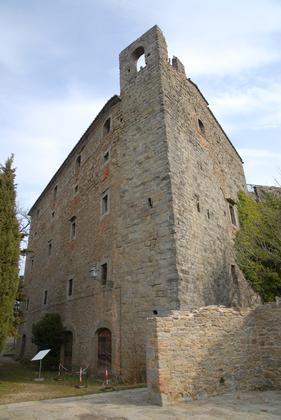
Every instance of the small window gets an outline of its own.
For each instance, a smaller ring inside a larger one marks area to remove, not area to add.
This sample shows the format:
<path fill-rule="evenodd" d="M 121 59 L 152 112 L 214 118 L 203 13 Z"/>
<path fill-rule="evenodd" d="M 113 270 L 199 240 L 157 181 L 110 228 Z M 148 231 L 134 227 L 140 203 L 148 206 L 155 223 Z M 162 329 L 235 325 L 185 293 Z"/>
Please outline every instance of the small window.
<path fill-rule="evenodd" d="M 55 217 L 55 211 L 54 212 L 53 210 L 51 214 L 53 220 Z"/>
<path fill-rule="evenodd" d="M 48 255 L 50 256 L 52 253 L 52 241 L 49 241 L 48 244 Z"/>
<path fill-rule="evenodd" d="M 205 136 L 205 128 L 203 122 L 199 119 L 198 118 L 198 123 L 200 131 L 203 136 Z"/>
<path fill-rule="evenodd" d="M 27 298 L 26 303 L 26 307 L 25 308 L 27 312 L 29 308 L 29 302 L 30 302 L 29 298 Z"/>
<path fill-rule="evenodd" d="M 76 232 L 77 228 L 76 223 L 76 218 L 75 216 L 70 219 L 70 238 L 73 239 L 76 237 Z"/>
<path fill-rule="evenodd" d="M 48 292 L 47 290 L 44 290 L 43 299 L 43 304 L 46 305 L 47 304 Z"/>
<path fill-rule="evenodd" d="M 68 282 L 68 297 L 72 296 L 73 294 L 73 279 L 69 279 Z"/>
<path fill-rule="evenodd" d="M 57 192 L 58 188 L 57 185 L 56 185 L 53 191 L 53 200 L 56 201 L 57 196 Z"/>
<path fill-rule="evenodd" d="M 30 263 L 30 271 L 32 272 L 33 271 L 34 263 L 34 258 L 31 258 Z"/>
<path fill-rule="evenodd" d="M 77 185 L 79 184 L 75 185 L 74 190 L 74 195 L 76 195 L 77 194 L 79 189 L 79 185 Z"/>
<path fill-rule="evenodd" d="M 101 265 L 101 284 L 105 285 L 107 281 L 108 273 L 108 267 L 107 263 L 105 263 Z"/>
<path fill-rule="evenodd" d="M 231 204 L 229 204 L 229 208 L 231 220 L 231 223 L 235 226 L 237 226 L 237 222 L 236 219 L 234 206 Z"/>
<path fill-rule="evenodd" d="M 109 213 L 109 191 L 107 191 L 103 193 L 101 199 L 101 214 L 104 215 Z"/>
<path fill-rule="evenodd" d="M 111 130 L 111 118 L 108 118 L 105 122 L 103 126 L 103 136 L 106 136 Z"/>
<path fill-rule="evenodd" d="M 36 211 L 37 219 L 39 217 L 40 213 L 40 209 L 37 209 L 37 213 Z"/>
<path fill-rule="evenodd" d="M 76 176 L 78 175 L 80 170 L 81 164 L 81 155 L 80 155 L 78 156 L 77 156 L 75 164 L 75 172 Z"/>
<path fill-rule="evenodd" d="M 105 152 L 103 156 L 103 163 L 106 164 L 107 164 L 110 158 L 110 155 L 109 150 Z"/>
<path fill-rule="evenodd" d="M 237 284 L 238 282 L 238 278 L 237 274 L 236 267 L 233 263 L 231 266 L 231 277 L 233 281 L 233 282 Z"/>

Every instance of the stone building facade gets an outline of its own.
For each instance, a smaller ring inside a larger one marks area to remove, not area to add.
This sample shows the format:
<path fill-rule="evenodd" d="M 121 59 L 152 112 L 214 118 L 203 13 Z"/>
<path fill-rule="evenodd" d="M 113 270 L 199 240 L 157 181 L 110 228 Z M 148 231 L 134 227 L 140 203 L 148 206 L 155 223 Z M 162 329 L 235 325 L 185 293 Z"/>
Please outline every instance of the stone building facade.
<path fill-rule="evenodd" d="M 25 288 L 26 292 L 25 319 L 19 351 L 24 358 L 33 355 L 35 349 L 31 342 L 31 325 L 46 313 L 60 313 L 66 330 L 62 359 L 63 364 L 89 366 L 96 372 L 108 367 L 118 375 L 139 379 L 145 371 L 146 319 L 153 314 L 163 315 L 173 310 L 188 310 L 205 305 L 250 306 L 258 300 L 234 263 L 233 240 L 239 224 L 236 208 L 237 193 L 246 188 L 241 158 L 209 108 L 207 102 L 195 84 L 186 77 L 183 65 L 176 57 L 168 59 L 166 42 L 160 29 L 155 26 L 120 53 L 120 95 L 110 99 L 81 138 L 30 210 L 31 227 L 25 273 Z M 144 54 L 145 66 L 138 69 L 138 61 Z"/>

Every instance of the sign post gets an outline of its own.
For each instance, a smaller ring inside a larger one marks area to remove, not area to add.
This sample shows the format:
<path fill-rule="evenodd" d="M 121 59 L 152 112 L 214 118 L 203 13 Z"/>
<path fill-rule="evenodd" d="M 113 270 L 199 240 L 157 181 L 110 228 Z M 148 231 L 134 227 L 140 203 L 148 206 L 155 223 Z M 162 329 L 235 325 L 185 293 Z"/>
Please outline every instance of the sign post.
<path fill-rule="evenodd" d="M 44 381 L 44 378 L 41 377 L 42 365 L 42 361 L 45 356 L 49 353 L 51 349 L 46 349 L 48 350 L 42 350 L 37 353 L 31 360 L 31 361 L 35 361 L 39 360 L 40 361 L 39 368 L 38 378 L 35 378 L 35 381 Z"/>

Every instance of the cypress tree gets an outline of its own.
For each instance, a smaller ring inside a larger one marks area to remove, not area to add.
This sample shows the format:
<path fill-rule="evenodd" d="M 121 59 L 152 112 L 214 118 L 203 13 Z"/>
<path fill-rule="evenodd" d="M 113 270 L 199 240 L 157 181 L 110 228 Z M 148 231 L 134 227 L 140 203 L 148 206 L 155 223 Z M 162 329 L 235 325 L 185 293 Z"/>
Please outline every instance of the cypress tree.
<path fill-rule="evenodd" d="M 11 333 L 13 326 L 14 310 L 14 306 L 19 283 L 19 272 L 20 238 L 19 226 L 16 213 L 16 199 L 15 176 L 15 170 L 13 167 L 13 154 L 6 162 L 4 166 L 0 164 L 0 351 L 3 346 L 6 338 Z"/>

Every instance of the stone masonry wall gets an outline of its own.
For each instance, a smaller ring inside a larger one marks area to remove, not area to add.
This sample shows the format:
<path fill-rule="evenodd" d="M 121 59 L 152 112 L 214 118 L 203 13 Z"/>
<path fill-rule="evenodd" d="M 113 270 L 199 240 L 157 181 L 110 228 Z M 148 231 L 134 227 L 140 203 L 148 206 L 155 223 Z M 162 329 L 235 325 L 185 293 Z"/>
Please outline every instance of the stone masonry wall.
<path fill-rule="evenodd" d="M 144 380 L 141 373 L 145 373 L 145 334 L 146 318 L 155 311 L 161 313 L 170 309 L 178 309 L 178 299 L 173 212 L 161 87 L 160 67 L 167 61 L 167 46 L 159 28 L 154 27 L 122 51 L 120 57 L 121 95 L 109 101 L 78 143 L 31 210 L 32 223 L 25 277 L 25 292 L 29 303 L 21 333 L 26 339 L 25 357 L 33 356 L 35 349 L 31 342 L 31 326 L 47 312 L 59 312 L 65 328 L 73 334 L 72 365 L 79 365 L 81 361 L 95 371 L 97 360 L 97 333 L 100 328 L 108 328 L 112 334 L 112 371 L 135 380 Z M 99 267 L 105 260 L 108 264 L 108 280 L 105 285 L 91 276 L 90 271 L 94 265 Z M 146 66 L 137 72 L 135 54 L 139 48 L 144 48 L 146 53 Z M 109 191 L 110 201 L 108 214 L 101 216 L 101 197 L 104 191 Z M 77 230 L 75 238 L 71 238 L 71 220 L 75 215 Z M 73 292 L 71 298 L 67 294 L 68 279 L 73 279 Z M 110 132 L 104 134 L 103 127 L 107 118 L 111 118 Z M 80 170 L 76 173 L 76 158 L 81 155 Z M 103 158 L 106 151 L 111 155 L 106 165 Z M 45 289 L 49 294 L 45 305 L 43 299 Z M 52 253 L 48 252 L 48 243 L 52 243 Z"/>
<path fill-rule="evenodd" d="M 175 225 L 177 268 L 179 276 L 178 292 L 181 310 L 210 305 L 241 306 L 248 307 L 258 300 L 236 265 L 233 250 L 233 240 L 239 226 L 238 215 L 236 207 L 238 192 L 245 189 L 245 181 L 241 159 L 210 110 L 207 102 L 193 82 L 186 78 L 184 69 L 178 59 L 174 58 L 171 66 L 168 62 L 161 69 L 165 116 L 165 122 L 172 189 Z M 232 223 L 229 206 L 231 202 L 237 223 Z"/>
<path fill-rule="evenodd" d="M 92 127 L 88 130 L 65 163 L 31 211 L 32 220 L 28 247 L 29 251 L 25 268 L 25 293 L 29 308 L 24 307 L 24 324 L 21 329 L 21 336 L 26 335 L 24 358 L 31 358 L 37 350 L 31 340 L 32 324 L 42 318 L 45 313 L 59 313 L 65 328 L 73 334 L 72 365 L 77 366 L 89 366 L 94 369 L 97 363 L 96 334 L 99 328 L 109 328 L 112 333 L 112 366 L 115 372 L 120 372 L 120 285 L 113 274 L 113 269 L 116 265 L 113 247 L 116 236 L 116 211 L 119 188 L 118 150 L 117 150 L 121 127 L 120 118 L 120 100 L 117 98 L 110 101 L 104 108 Z M 90 275 L 90 269 L 95 263 L 98 267 L 102 261 L 108 261 L 108 283 L 104 285 Z M 110 210 L 107 215 L 101 216 L 101 194 L 108 188 L 110 192 Z M 71 238 L 70 218 L 76 216 L 76 238 Z M 111 120 L 111 131 L 104 136 L 103 132 L 103 123 L 109 116 Z M 72 295 L 68 296 L 68 279 L 73 279 L 73 288 Z M 79 171 L 76 171 L 75 163 L 78 155 L 82 156 Z M 105 165 L 103 157 L 107 150 L 111 156 Z M 46 305 L 43 301 L 44 289 L 48 294 Z M 52 243 L 52 251 L 47 250 L 50 242 Z M 56 198 L 54 194 L 54 187 L 57 187 Z M 21 344 L 19 339 L 19 352 Z"/>
<path fill-rule="evenodd" d="M 281 389 L 281 307 L 274 304 L 260 306 L 253 310 L 209 306 L 191 312 L 183 311 L 175 311 L 169 316 L 148 319 L 147 370 L 148 383 L 151 399 L 158 404 L 183 399 L 196 399 L 236 390 Z"/>
<path fill-rule="evenodd" d="M 167 47 L 162 33 L 158 27 L 154 27 L 123 50 L 120 55 L 121 107 L 123 122 L 122 140 L 118 144 L 120 171 L 119 201 L 117 211 L 117 227 L 119 234 L 115 245 L 116 261 L 114 269 L 114 278 L 119 279 L 121 286 L 121 315 L 122 331 L 121 335 L 122 367 L 124 371 L 145 371 L 145 361 L 146 319 L 156 311 L 160 314 L 170 309 L 178 309 L 177 271 L 176 266 L 173 210 L 165 130 L 163 102 L 161 87 L 161 68 L 167 61 Z M 142 48 L 146 53 L 146 66 L 138 71 L 136 67 L 135 52 Z"/>

